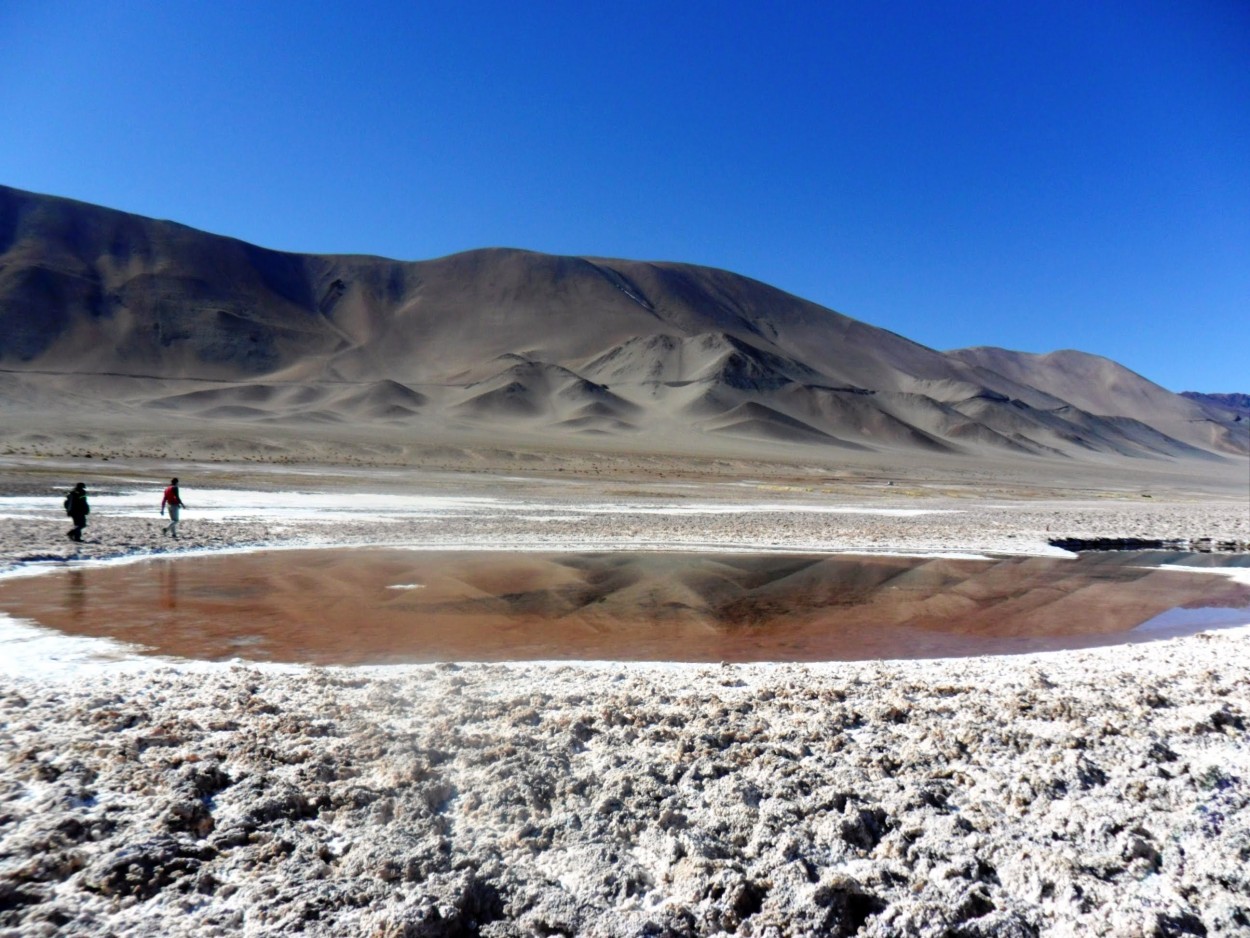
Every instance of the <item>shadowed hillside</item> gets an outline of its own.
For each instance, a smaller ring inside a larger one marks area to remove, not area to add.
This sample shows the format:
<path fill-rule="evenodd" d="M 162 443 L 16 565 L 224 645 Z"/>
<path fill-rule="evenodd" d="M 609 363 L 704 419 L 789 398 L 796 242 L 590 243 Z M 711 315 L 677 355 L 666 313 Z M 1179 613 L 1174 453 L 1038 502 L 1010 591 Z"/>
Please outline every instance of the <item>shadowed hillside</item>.
<path fill-rule="evenodd" d="M 1231 408 L 1175 395 L 1108 360 L 1073 351 L 1038 356 L 984 348 L 941 353 L 737 274 L 689 265 L 556 256 L 491 248 L 415 263 L 360 256 L 290 254 L 78 202 L 0 187 L 0 363 L 9 407 L 187 418 L 207 422 L 388 428 L 394 434 L 469 433 L 500 439 L 519 437 L 644 439 L 659 449 L 800 446 L 855 451 L 1209 460 L 1248 452 L 1246 425 Z"/>
<path fill-rule="evenodd" d="M 1180 393 L 1183 397 L 1224 410 L 1228 410 L 1245 419 L 1250 418 L 1250 394 L 1240 393 L 1206 393 L 1186 391 Z"/>

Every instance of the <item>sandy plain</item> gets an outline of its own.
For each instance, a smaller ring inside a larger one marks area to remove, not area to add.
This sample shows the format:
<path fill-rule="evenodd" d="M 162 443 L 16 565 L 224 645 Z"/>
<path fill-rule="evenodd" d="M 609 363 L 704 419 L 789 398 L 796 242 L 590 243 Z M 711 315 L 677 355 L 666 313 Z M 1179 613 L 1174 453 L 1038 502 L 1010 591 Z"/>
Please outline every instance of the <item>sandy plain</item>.
<path fill-rule="evenodd" d="M 531 663 L 332 668 L 146 658 L 96 639 L 61 639 L 8 619 L 0 659 L 0 935 L 191 935 L 1236 935 L 1250 933 L 1250 629 L 1228 629 L 1149 644 L 1019 656 L 799 664 Z M 396 466 L 175 462 L 189 506 L 178 545 L 160 536 L 155 506 L 171 462 L 97 450 L 90 459 L 13 452 L 1 466 L 0 560 L 9 576 L 81 563 L 129 563 L 186 552 L 353 545 L 517 549 L 773 550 L 1052 555 L 1055 536 L 1250 541 L 1250 507 L 1239 488 L 1165 473 L 1051 473 L 812 466 L 713 459 L 657 462 L 610 453 L 570 455 L 476 450 Z M 56 492 L 81 479 L 96 493 L 85 545 L 67 542 Z"/>

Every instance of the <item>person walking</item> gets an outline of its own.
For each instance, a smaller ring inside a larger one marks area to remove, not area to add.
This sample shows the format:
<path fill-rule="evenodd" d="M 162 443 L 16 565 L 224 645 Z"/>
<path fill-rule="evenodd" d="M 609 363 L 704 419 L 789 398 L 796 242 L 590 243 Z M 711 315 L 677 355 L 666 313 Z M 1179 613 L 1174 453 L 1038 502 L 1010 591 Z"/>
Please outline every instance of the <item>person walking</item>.
<path fill-rule="evenodd" d="M 90 511 L 85 483 L 79 482 L 66 498 L 64 505 L 67 514 L 73 520 L 74 526 L 67 534 L 70 539 L 82 543 L 82 533 L 87 523 L 87 517 Z"/>
<path fill-rule="evenodd" d="M 171 479 L 170 485 L 165 488 L 161 505 L 161 513 L 163 517 L 168 508 L 170 523 L 162 529 L 162 533 L 177 539 L 177 528 L 180 518 L 180 511 L 184 506 L 179 493 L 179 481 L 176 477 Z"/>

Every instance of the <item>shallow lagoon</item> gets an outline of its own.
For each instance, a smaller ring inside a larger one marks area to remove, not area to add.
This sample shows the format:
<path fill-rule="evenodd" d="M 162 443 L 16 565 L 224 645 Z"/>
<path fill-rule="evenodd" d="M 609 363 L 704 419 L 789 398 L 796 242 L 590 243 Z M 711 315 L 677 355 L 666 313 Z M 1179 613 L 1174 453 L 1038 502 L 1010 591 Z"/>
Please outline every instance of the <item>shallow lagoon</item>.
<path fill-rule="evenodd" d="M 1159 557 L 1120 552 L 1067 559 L 1040 557 L 986 559 L 775 553 L 598 552 L 552 553 L 357 548 L 278 551 L 155 559 L 119 565 L 82 565 L 36 577 L 13 578 L 0 583 L 0 611 L 67 633 L 113 639 L 161 655 L 208 660 L 226 659 L 344 665 L 457 660 L 813 661 L 944 657 L 1028 652 L 1149 640 L 1250 621 L 1250 586 L 1215 574 L 1160 564 Z"/>

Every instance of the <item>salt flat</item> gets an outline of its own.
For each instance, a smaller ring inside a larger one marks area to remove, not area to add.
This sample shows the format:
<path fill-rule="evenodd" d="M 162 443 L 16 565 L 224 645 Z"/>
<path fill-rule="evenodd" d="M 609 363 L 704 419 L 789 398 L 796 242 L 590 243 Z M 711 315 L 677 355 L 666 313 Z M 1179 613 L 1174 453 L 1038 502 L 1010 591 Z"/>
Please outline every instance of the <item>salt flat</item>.
<path fill-rule="evenodd" d="M 1249 931 L 1250 769 L 1250 629 L 1233 629 L 1137 646 L 1011 657 L 789 665 L 557 664 L 438 665 L 341 669 L 137 659 L 122 649 L 60 643 L 10 621 L 0 689 L 0 924 L 10 935 L 445 934 L 1237 935 Z M 11 505 L 0 536 L 0 560 L 14 576 L 71 559 L 120 562 L 172 552 L 372 544 L 541 548 L 631 547 L 1043 553 L 1057 536 L 1250 539 L 1250 519 L 1240 498 L 1172 491 L 1118 493 L 907 486 L 748 476 L 687 476 L 673 484 L 537 470 L 529 473 L 267 474 L 261 487 L 249 468 L 201 467 L 201 493 L 238 491 L 234 515 L 209 498 L 197 515 L 197 481 L 180 468 L 188 509 L 178 546 L 159 536 L 160 467 L 95 465 L 87 478 L 99 505 L 81 549 L 67 542 L 50 477 L 78 481 L 81 462 L 7 476 L 25 503 Z M 256 504 L 241 492 L 298 488 L 309 498 Z M 404 495 L 355 512 L 355 495 Z M 142 477 L 153 478 L 144 517 Z"/>

